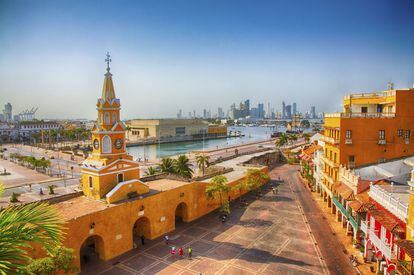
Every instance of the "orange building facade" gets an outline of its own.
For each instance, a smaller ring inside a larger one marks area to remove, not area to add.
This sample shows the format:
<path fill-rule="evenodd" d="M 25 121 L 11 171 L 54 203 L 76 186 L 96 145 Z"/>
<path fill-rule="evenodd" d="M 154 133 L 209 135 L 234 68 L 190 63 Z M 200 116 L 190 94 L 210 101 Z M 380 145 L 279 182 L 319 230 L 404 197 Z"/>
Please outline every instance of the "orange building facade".
<path fill-rule="evenodd" d="M 339 113 L 325 114 L 324 134 L 322 139 L 325 143 L 323 160 L 324 166 L 322 184 L 326 191 L 324 195 L 331 198 L 327 198 L 329 207 L 332 203 L 333 185 L 339 181 L 339 169 L 341 165 L 349 168 L 353 168 L 387 161 L 393 159 L 414 155 L 414 142 L 412 138 L 412 132 L 414 128 L 414 89 L 393 89 L 382 92 L 362 94 L 353 94 L 345 97 L 343 101 L 343 112 Z"/>

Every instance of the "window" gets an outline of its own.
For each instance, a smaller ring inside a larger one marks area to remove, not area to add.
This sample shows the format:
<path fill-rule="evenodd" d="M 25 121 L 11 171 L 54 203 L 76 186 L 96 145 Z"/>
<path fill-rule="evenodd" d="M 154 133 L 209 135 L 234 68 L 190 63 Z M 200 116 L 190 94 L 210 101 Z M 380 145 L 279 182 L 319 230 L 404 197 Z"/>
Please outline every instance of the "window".
<path fill-rule="evenodd" d="M 117 114 L 115 113 L 113 113 L 113 123 L 116 123 L 117 121 Z"/>
<path fill-rule="evenodd" d="M 404 137 L 405 139 L 409 139 L 411 136 L 411 131 L 410 130 L 406 130 L 404 133 Z"/>
<path fill-rule="evenodd" d="M 108 136 L 104 136 L 102 140 L 102 153 L 111 153 L 111 138 Z"/>
<path fill-rule="evenodd" d="M 402 129 L 398 129 L 397 131 L 397 135 L 398 137 L 402 137 L 403 133 L 403 130 Z"/>
<path fill-rule="evenodd" d="M 385 140 L 385 130 L 379 130 L 379 140 Z"/>
<path fill-rule="evenodd" d="M 354 163 L 355 161 L 355 156 L 354 155 L 350 155 L 349 158 L 349 163 Z"/>
<path fill-rule="evenodd" d="M 90 175 L 88 179 L 89 181 L 89 188 L 92 189 L 93 189 L 93 179 Z"/>
<path fill-rule="evenodd" d="M 108 112 L 106 112 L 105 115 L 105 122 L 104 120 L 105 124 L 109 125 L 110 123 L 110 116 Z"/>
<path fill-rule="evenodd" d="M 337 155 L 338 154 L 334 153 L 334 161 L 336 164 Z"/>
<path fill-rule="evenodd" d="M 361 107 L 361 113 L 367 113 L 368 111 L 368 107 Z"/>
<path fill-rule="evenodd" d="M 175 130 L 176 135 L 185 135 L 185 127 L 176 127 Z"/>
<path fill-rule="evenodd" d="M 352 131 L 350 130 L 346 130 L 346 139 L 351 139 L 352 137 Z"/>
<path fill-rule="evenodd" d="M 124 181 L 124 175 L 121 173 L 117 175 L 118 184 L 119 183 Z"/>

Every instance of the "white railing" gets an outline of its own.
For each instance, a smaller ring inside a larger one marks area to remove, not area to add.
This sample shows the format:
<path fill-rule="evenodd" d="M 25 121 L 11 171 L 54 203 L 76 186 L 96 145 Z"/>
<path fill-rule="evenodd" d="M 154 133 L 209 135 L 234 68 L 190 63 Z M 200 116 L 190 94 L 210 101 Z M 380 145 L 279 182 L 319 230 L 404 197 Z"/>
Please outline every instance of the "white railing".
<path fill-rule="evenodd" d="M 329 166 L 334 167 L 339 167 L 339 164 L 336 163 L 327 158 L 328 157 L 323 156 L 322 158 L 324 162 L 328 164 Z"/>
<path fill-rule="evenodd" d="M 387 244 L 376 235 L 372 229 L 370 229 L 369 234 L 369 238 L 372 242 L 383 254 L 388 260 L 391 260 L 392 258 L 391 246 L 388 244 Z"/>
<path fill-rule="evenodd" d="M 340 141 L 337 139 L 323 135 L 321 138 L 322 141 L 332 144 L 339 144 Z"/>
<path fill-rule="evenodd" d="M 323 172 L 323 176 L 329 183 L 334 184 L 334 180 L 326 174 L 324 173 Z"/>
<path fill-rule="evenodd" d="M 365 233 L 365 235 L 368 235 L 369 226 L 368 225 L 368 221 L 361 221 L 361 223 L 360 227 L 361 231 Z"/>
<path fill-rule="evenodd" d="M 355 99 L 359 98 L 363 98 L 382 97 L 389 97 L 394 96 L 396 95 L 395 91 L 385 91 L 381 92 L 365 93 L 358 93 L 345 96 L 344 95 L 344 100 Z"/>
<path fill-rule="evenodd" d="M 396 116 L 395 113 L 383 113 L 379 112 L 367 113 L 357 113 L 353 112 L 351 113 L 329 113 L 325 114 L 325 118 L 392 118 Z"/>
<path fill-rule="evenodd" d="M 389 192 L 376 185 L 371 185 L 369 193 L 370 197 L 379 203 L 393 214 L 403 221 L 406 221 L 408 216 L 408 202 L 404 202 L 394 196 L 392 192 Z M 401 186 L 397 187 L 393 187 L 395 188 L 401 191 Z M 405 187 L 408 193 L 409 187 Z"/>
<path fill-rule="evenodd" d="M 339 118 L 341 117 L 341 113 L 326 113 L 325 116 L 325 118 Z"/>

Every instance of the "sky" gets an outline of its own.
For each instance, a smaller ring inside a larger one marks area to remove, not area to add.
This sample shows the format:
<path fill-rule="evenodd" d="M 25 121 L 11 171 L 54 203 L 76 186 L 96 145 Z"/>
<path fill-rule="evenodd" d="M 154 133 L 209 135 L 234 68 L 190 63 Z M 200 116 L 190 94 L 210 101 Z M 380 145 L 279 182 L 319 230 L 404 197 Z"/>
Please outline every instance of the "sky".
<path fill-rule="evenodd" d="M 96 115 L 96 101 L 101 92 L 105 70 L 105 53 L 110 50 L 112 58 L 111 68 L 117 97 L 121 100 L 123 118 L 175 117 L 180 108 L 185 115 L 194 109 L 201 114 L 203 109 L 211 109 L 214 115 L 218 106 L 226 110 L 233 104 L 249 98 L 253 106 L 262 101 L 280 111 L 282 100 L 288 103 L 297 102 L 298 110 L 304 112 L 314 104 L 318 112 L 331 112 L 340 110 L 342 97 L 352 92 L 369 92 L 385 90 L 389 81 L 394 82 L 396 88 L 407 88 L 414 84 L 414 22 L 412 18 L 414 0 L 346 0 L 302 0 L 271 1 L 257 0 L 178 0 L 96 1 L 0 0 L 0 107 L 9 102 L 13 104 L 14 114 L 31 107 L 38 107 L 37 118 L 81 118 L 94 119 Z"/>

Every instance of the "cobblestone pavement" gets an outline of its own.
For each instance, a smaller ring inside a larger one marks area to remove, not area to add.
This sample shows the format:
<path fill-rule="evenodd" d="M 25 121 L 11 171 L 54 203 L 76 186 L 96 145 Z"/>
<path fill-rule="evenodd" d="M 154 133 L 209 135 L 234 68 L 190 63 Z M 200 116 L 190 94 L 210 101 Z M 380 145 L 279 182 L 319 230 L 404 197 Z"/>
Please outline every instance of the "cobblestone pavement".
<path fill-rule="evenodd" d="M 98 261 L 83 267 L 83 274 L 200 274 L 328 274 L 329 270 L 320 252 L 302 209 L 290 185 L 287 181 L 278 187 L 278 194 L 272 194 L 268 185 L 264 187 L 264 196 L 257 199 L 253 194 L 249 194 L 246 198 L 249 203 L 248 208 L 241 208 L 235 201 L 232 206 L 232 213 L 227 222 L 223 224 L 218 220 L 217 213 L 213 213 L 190 223 L 180 224 L 175 231 L 169 234 L 172 241 L 171 245 L 186 247 L 190 245 L 193 249 L 193 259 L 181 258 L 177 255 L 171 256 L 169 248 L 160 237 L 115 259 L 106 262 Z M 277 180 L 279 168 L 272 171 L 272 177 Z"/>

